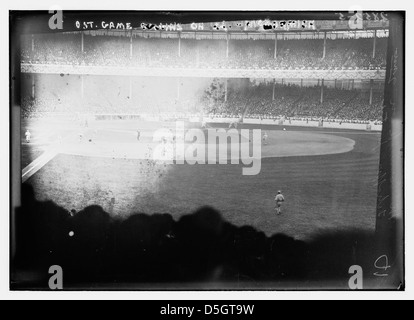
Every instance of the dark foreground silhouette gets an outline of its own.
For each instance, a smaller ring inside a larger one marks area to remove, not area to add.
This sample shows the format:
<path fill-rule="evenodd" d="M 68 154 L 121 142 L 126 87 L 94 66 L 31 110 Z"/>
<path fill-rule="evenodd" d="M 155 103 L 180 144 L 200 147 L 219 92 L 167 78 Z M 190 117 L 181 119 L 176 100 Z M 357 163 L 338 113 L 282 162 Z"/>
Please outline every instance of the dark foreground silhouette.
<path fill-rule="evenodd" d="M 373 287 L 381 285 L 373 274 L 377 271 L 374 265 L 379 253 L 374 233 L 352 232 L 329 232 L 308 243 L 280 234 L 269 237 L 249 226 L 237 227 L 223 220 L 219 213 L 212 208 L 205 207 L 190 215 L 184 216 L 177 223 L 169 214 L 135 214 L 124 220 L 113 219 L 100 206 L 90 206 L 79 212 L 70 212 L 50 202 L 36 202 L 32 186 L 24 184 L 22 188 L 22 205 L 16 212 L 12 261 L 11 289 L 48 289 L 49 268 L 54 265 L 62 266 L 64 279 L 64 289 L 145 289 L 158 288 L 193 289 L 218 288 L 239 289 L 248 288 L 279 289 L 324 288 L 349 289 L 349 268 L 353 265 L 360 265 L 364 271 L 364 279 L 371 279 Z"/>

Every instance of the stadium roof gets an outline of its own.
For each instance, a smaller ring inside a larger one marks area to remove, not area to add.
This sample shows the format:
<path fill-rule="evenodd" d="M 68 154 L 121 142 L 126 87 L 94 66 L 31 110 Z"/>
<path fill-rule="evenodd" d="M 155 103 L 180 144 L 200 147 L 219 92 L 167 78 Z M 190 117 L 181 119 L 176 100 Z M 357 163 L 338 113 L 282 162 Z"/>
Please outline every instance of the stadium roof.
<path fill-rule="evenodd" d="M 375 15 L 375 19 L 358 21 L 343 17 L 338 20 L 272 20 L 268 19 L 260 20 L 245 20 L 214 22 L 195 22 L 190 24 L 172 23 L 163 23 L 157 24 L 141 22 L 139 26 L 134 26 L 128 23 L 120 23 L 105 21 L 100 21 L 94 24 L 77 22 L 78 31 L 73 32 L 78 33 L 83 32 L 90 35 L 97 36 L 126 36 L 152 38 L 168 38 L 172 39 L 176 38 L 206 40 L 223 40 L 227 39 L 236 40 L 244 40 L 248 39 L 257 40 L 273 40 L 277 38 L 281 40 L 308 39 L 323 39 L 327 33 L 327 39 L 348 39 L 371 38 L 376 36 L 380 38 L 388 37 L 389 21 L 384 15 L 380 20 L 379 16 Z"/>
<path fill-rule="evenodd" d="M 12 29 L 21 34 L 54 33 L 97 30 L 101 29 L 114 30 L 152 31 L 161 32 L 213 32 L 250 33 L 265 33 L 311 31 L 344 31 L 388 29 L 390 20 L 394 19 L 397 13 L 391 12 L 365 12 L 361 13 L 333 12 L 133 12 L 113 11 L 115 12 L 63 11 L 63 29 L 49 29 L 50 12 L 13 12 Z"/>
<path fill-rule="evenodd" d="M 70 34 L 82 33 L 93 36 L 109 36 L 153 38 L 164 39 L 175 39 L 179 38 L 184 39 L 209 40 L 259 40 L 272 40 L 276 39 L 281 40 L 324 39 L 326 34 L 327 39 L 354 39 L 375 38 L 375 32 L 378 38 L 387 38 L 389 34 L 389 29 L 346 31 L 342 30 L 334 31 L 319 31 L 315 30 L 301 31 L 267 32 L 250 31 L 248 32 L 238 32 L 186 31 L 174 31 L 132 30 L 120 30 L 100 29 L 98 30 L 72 32 L 67 32 Z"/>
<path fill-rule="evenodd" d="M 376 20 L 363 20 L 358 24 L 357 18 L 346 18 L 344 16 L 337 20 L 272 20 L 268 19 L 260 20 L 226 21 L 219 22 L 182 24 L 176 23 L 157 24 L 147 23 L 141 23 L 140 27 L 133 29 L 141 31 L 150 31 L 205 32 L 220 32 L 243 33 L 249 32 L 268 33 L 280 32 L 328 31 L 349 31 L 364 30 L 389 29 L 389 21 L 384 15 L 381 19 L 376 16 Z M 106 23 L 102 26 L 106 29 L 110 26 Z M 365 16 L 358 16 L 363 18 Z"/>
<path fill-rule="evenodd" d="M 76 24 L 78 31 L 102 31 L 104 30 L 116 32 L 129 32 L 133 34 L 145 32 L 172 33 L 220 33 L 243 34 L 262 34 L 310 32 L 340 32 L 344 33 L 348 32 L 352 33 L 364 31 L 385 30 L 389 28 L 389 20 L 369 21 L 365 20 L 358 24 L 353 21 L 315 20 L 267 20 L 228 21 L 205 23 L 200 22 L 188 24 L 172 23 L 165 23 L 155 24 L 142 22 L 138 28 L 129 23 L 103 21 L 93 24 L 88 22 L 86 23 L 77 22 Z"/>

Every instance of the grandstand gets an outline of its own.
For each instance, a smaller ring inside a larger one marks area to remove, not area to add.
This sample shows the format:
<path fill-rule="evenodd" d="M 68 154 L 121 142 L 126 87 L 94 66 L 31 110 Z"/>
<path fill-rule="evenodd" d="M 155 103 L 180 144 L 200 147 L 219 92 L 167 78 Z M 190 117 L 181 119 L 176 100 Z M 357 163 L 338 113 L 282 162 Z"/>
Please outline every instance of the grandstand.
<path fill-rule="evenodd" d="M 99 114 L 138 114 L 147 113 L 196 114 L 230 116 L 235 115 L 240 117 L 277 119 L 282 118 L 319 118 L 343 121 L 381 121 L 382 117 L 383 84 L 379 82 L 372 84 L 362 81 L 358 82 L 359 88 L 352 88 L 352 81 L 333 81 L 318 85 L 318 81 L 309 81 L 307 86 L 300 85 L 294 80 L 287 80 L 282 83 L 274 81 L 242 79 L 194 78 L 133 77 L 117 76 L 113 77 L 39 74 L 41 75 L 27 75 L 24 80 L 22 107 L 23 117 L 28 118 L 53 113 L 71 113 L 75 112 Z M 31 84 L 35 78 L 36 85 Z M 157 94 L 161 91 L 162 95 Z"/>
<path fill-rule="evenodd" d="M 71 32 L 43 35 L 23 35 L 21 41 L 21 53 L 22 71 L 26 74 L 24 87 L 26 91 L 22 96 L 23 115 L 27 117 L 54 112 L 115 113 L 128 114 L 168 112 L 172 113 L 232 115 L 263 118 L 321 118 L 326 120 L 360 122 L 381 121 L 382 95 L 385 72 L 388 29 L 382 24 L 366 24 L 365 29 L 352 32 L 341 30 L 335 22 L 322 24 L 315 30 L 269 32 L 257 31 L 245 32 L 236 30 L 224 32 L 206 28 L 198 31 L 192 31 L 189 26 L 183 26 L 181 31 L 123 30 L 100 30 Z M 209 91 L 216 82 L 220 92 L 215 93 L 216 98 L 212 100 Z M 153 92 L 158 90 L 162 91 L 162 96 Z"/>
<path fill-rule="evenodd" d="M 277 40 L 262 40 L 258 39 L 218 40 L 164 39 L 141 36 L 112 36 L 98 35 L 94 36 L 81 34 L 69 34 L 25 36 L 21 59 L 25 63 L 48 64 L 64 64 L 88 66 L 148 67 L 214 69 L 272 69 L 301 70 L 305 69 L 352 70 L 370 70 L 385 69 L 385 56 L 386 38 L 377 38 L 374 51 L 373 39 L 367 38 L 356 39 L 326 40 L 315 39 Z"/>

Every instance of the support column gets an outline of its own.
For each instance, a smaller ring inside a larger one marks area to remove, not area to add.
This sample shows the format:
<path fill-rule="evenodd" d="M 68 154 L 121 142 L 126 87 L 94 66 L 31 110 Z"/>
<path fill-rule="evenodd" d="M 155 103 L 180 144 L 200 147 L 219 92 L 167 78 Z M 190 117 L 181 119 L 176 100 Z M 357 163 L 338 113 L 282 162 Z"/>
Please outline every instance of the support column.
<path fill-rule="evenodd" d="M 229 101 L 228 100 L 228 79 L 226 78 L 225 78 L 224 82 L 225 81 L 224 85 L 225 93 L 225 102 Z"/>
<path fill-rule="evenodd" d="M 197 46 L 196 55 L 196 67 L 198 68 L 200 64 L 200 57 L 199 46 Z"/>
<path fill-rule="evenodd" d="M 372 105 L 373 103 L 373 84 L 374 82 L 372 78 L 370 81 L 370 97 L 369 104 Z"/>
<path fill-rule="evenodd" d="M 84 99 L 84 75 L 81 75 L 81 98 Z"/>
<path fill-rule="evenodd" d="M 31 40 L 31 50 L 32 52 L 36 49 L 34 48 L 35 46 L 34 36 L 32 33 Z"/>
<path fill-rule="evenodd" d="M 129 77 L 129 100 L 132 101 L 133 90 L 132 77 Z"/>
<path fill-rule="evenodd" d="M 273 82 L 273 88 L 272 97 L 272 101 L 276 100 L 275 99 L 275 95 L 276 83 L 276 79 L 274 79 Z"/>
<path fill-rule="evenodd" d="M 36 98 L 35 91 L 35 74 L 31 74 L 31 81 L 32 79 L 31 88 L 31 98 L 34 100 Z"/>
<path fill-rule="evenodd" d="M 177 101 L 180 100 L 180 89 L 181 83 L 180 78 L 177 78 Z"/>
<path fill-rule="evenodd" d="M 321 92 L 321 101 L 320 99 L 321 105 L 324 101 L 324 79 L 322 79 Z"/>
<path fill-rule="evenodd" d="M 84 53 L 84 34 L 85 33 L 81 32 L 81 52 Z"/>
<path fill-rule="evenodd" d="M 335 89 L 337 89 L 337 79 L 335 79 Z"/>
<path fill-rule="evenodd" d="M 132 58 L 133 54 L 133 42 L 132 35 L 132 31 L 131 29 L 130 40 L 130 58 Z"/>
<path fill-rule="evenodd" d="M 328 33 L 324 32 L 324 40 L 323 55 L 323 59 L 325 59 L 326 55 L 326 48 L 327 38 L 327 34 Z"/>
<path fill-rule="evenodd" d="M 377 35 L 377 30 L 375 30 L 374 33 L 373 48 L 373 56 L 371 57 L 375 58 L 376 56 L 376 51 Z"/>
<path fill-rule="evenodd" d="M 229 58 L 229 34 L 227 34 L 226 49 L 226 58 Z"/>
<path fill-rule="evenodd" d="M 179 33 L 178 44 L 178 57 L 181 57 L 181 33 Z"/>
<path fill-rule="evenodd" d="M 277 34 L 275 34 L 275 38 L 274 51 L 274 59 L 277 59 L 277 44 L 278 46 L 277 39 Z"/>

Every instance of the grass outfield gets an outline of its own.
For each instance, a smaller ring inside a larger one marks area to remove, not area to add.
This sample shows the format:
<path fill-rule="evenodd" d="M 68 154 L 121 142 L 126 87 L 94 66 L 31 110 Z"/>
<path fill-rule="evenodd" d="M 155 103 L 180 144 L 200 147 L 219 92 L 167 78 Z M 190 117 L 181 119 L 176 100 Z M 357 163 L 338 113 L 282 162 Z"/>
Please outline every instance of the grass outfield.
<path fill-rule="evenodd" d="M 74 209 L 78 211 L 89 205 L 98 204 L 114 216 L 126 217 L 135 212 L 152 213 L 169 213 L 176 219 L 183 215 L 190 214 L 201 206 L 209 205 L 218 209 L 226 220 L 238 226 L 248 225 L 265 232 L 269 236 L 279 232 L 301 239 L 308 239 L 324 231 L 357 229 L 374 230 L 375 224 L 380 137 L 378 133 L 352 132 L 344 132 L 328 134 L 354 140 L 356 144 L 352 151 L 338 154 L 269 158 L 263 159 L 261 173 L 256 176 L 242 176 L 242 165 L 155 165 L 144 160 L 103 157 L 89 157 L 65 154 L 60 154 L 28 180 L 34 188 L 38 200 L 51 200 L 68 210 Z M 274 196 L 278 189 L 282 189 L 286 199 L 283 216 L 276 216 L 274 212 Z M 326 134 L 330 131 L 307 129 Z"/>

